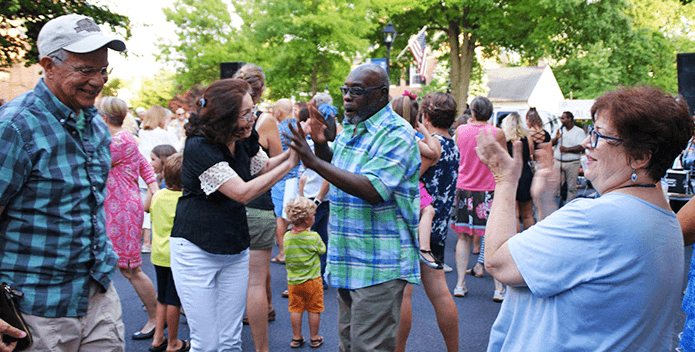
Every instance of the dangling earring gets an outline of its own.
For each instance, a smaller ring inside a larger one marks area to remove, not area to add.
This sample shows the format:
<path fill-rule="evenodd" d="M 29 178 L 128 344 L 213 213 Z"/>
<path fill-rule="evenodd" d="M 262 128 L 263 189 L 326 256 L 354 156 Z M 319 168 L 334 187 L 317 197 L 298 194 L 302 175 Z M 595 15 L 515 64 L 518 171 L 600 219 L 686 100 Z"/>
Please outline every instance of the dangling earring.
<path fill-rule="evenodd" d="M 636 181 L 637 177 L 636 171 L 633 169 L 631 176 L 631 181 L 634 182 Z"/>

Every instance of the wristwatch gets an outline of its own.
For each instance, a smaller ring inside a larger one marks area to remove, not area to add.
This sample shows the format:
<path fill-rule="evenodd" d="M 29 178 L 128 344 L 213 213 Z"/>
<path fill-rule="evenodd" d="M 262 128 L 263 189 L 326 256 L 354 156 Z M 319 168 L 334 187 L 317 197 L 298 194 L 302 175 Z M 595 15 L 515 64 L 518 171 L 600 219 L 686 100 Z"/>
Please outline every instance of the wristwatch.
<path fill-rule="evenodd" d="M 317 198 L 316 198 L 312 201 L 318 206 L 323 202 Z"/>

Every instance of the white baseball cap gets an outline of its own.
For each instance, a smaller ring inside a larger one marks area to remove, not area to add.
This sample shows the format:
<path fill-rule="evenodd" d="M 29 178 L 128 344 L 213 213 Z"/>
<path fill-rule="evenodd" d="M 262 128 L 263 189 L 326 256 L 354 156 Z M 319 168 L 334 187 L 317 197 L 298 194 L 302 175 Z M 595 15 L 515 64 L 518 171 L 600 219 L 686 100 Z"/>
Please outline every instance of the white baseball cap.
<path fill-rule="evenodd" d="M 126 50 L 125 43 L 121 40 L 108 37 L 104 35 L 98 25 L 89 17 L 83 15 L 69 14 L 52 19 L 43 26 L 38 36 L 37 43 L 40 59 L 62 48 L 68 52 L 77 53 L 88 53 L 106 46 L 111 49 L 121 52 Z"/>

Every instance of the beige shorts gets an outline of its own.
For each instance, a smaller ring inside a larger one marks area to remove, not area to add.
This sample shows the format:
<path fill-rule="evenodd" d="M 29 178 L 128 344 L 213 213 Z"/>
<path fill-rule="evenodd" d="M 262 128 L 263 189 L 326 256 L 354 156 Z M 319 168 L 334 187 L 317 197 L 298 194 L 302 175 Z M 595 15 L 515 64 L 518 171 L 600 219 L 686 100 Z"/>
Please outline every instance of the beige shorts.
<path fill-rule="evenodd" d="M 275 235 L 276 225 L 276 219 L 274 211 L 270 210 L 261 210 L 246 207 L 247 219 L 250 237 L 250 250 L 259 250 L 270 249 L 275 245 L 276 239 Z"/>
<path fill-rule="evenodd" d="M 100 285 L 92 281 L 90 291 L 88 311 L 86 316 L 80 317 L 46 318 L 27 314 L 23 315 L 33 338 L 33 345 L 26 351 L 74 351 L 87 352 L 91 351 L 98 352 L 124 352 L 124 326 L 121 316 L 122 312 L 120 300 L 112 282 L 105 293 L 99 292 Z"/>

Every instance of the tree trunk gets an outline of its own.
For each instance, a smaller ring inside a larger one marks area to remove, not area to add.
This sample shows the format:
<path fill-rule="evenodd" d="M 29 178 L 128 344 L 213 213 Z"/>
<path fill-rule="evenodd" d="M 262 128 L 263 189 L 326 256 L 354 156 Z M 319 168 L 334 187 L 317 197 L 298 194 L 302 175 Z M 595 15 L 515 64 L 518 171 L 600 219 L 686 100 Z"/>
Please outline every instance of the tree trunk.
<path fill-rule="evenodd" d="M 475 52 L 475 39 L 467 32 L 462 33 L 458 23 L 451 22 L 449 26 L 448 36 L 451 49 L 450 54 L 450 75 L 452 94 L 457 104 L 458 112 L 459 117 L 465 109 L 467 102 L 470 80 Z"/>
<path fill-rule="evenodd" d="M 316 94 L 318 82 L 317 83 L 318 77 L 318 65 L 314 63 L 311 79 L 311 87 L 310 96 L 312 97 Z"/>

